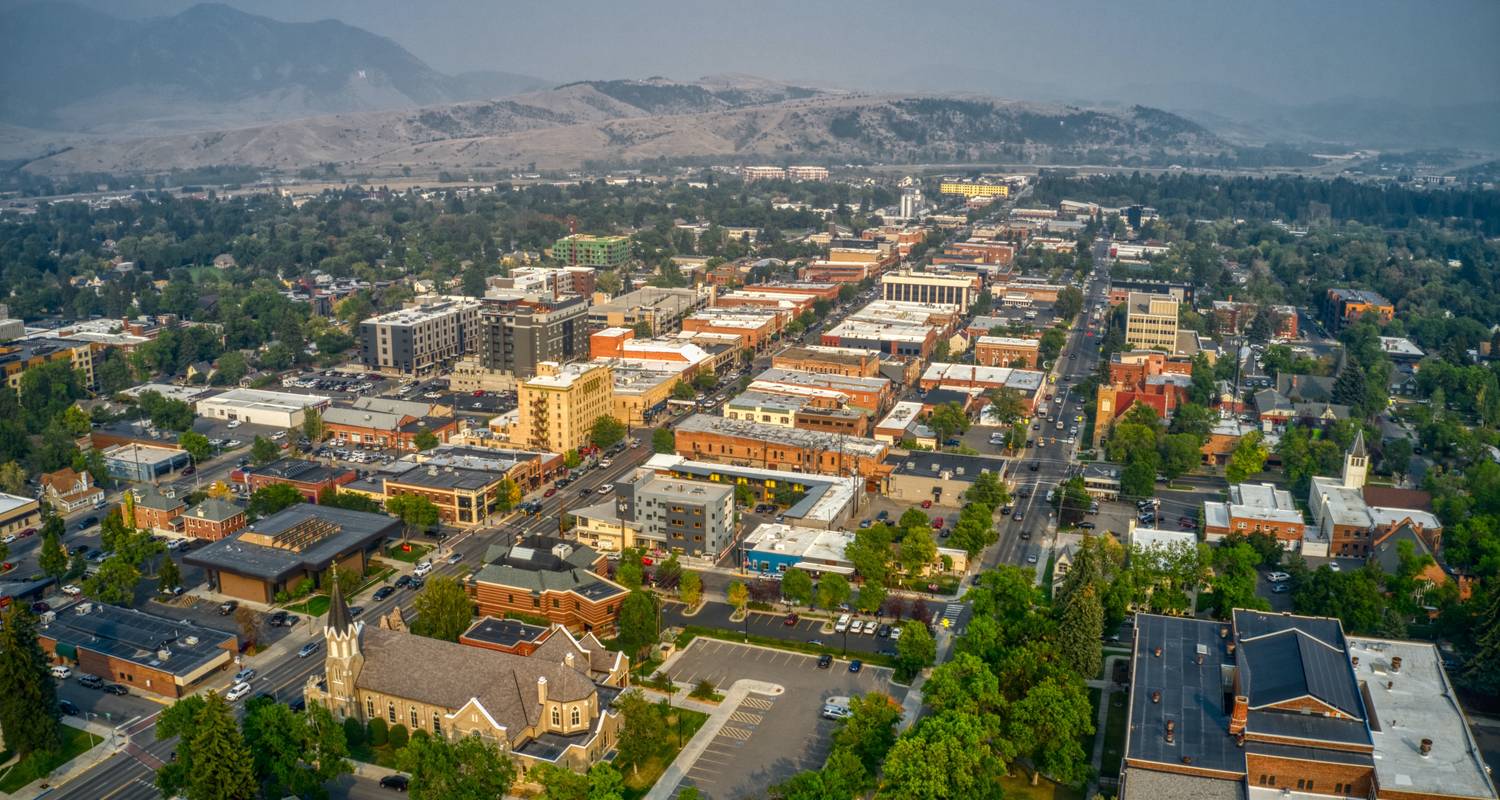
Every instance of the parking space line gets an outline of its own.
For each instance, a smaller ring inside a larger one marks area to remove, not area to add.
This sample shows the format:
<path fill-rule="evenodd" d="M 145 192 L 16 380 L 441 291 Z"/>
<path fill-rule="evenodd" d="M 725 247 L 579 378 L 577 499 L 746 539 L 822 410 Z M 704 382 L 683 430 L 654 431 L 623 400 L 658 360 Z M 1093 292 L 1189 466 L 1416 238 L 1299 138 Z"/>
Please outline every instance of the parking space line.
<path fill-rule="evenodd" d="M 774 704 L 773 700 L 766 699 L 752 696 L 745 699 L 741 706 L 742 707 L 748 706 L 755 709 L 766 710 L 770 709 Z"/>
<path fill-rule="evenodd" d="M 765 719 L 763 715 L 742 711 L 736 711 L 730 714 L 730 719 L 737 722 L 746 723 L 754 725 L 760 724 Z"/>
<path fill-rule="evenodd" d="M 747 741 L 753 733 L 751 729 L 740 728 L 728 725 L 725 725 L 720 731 L 718 735 L 742 741 Z"/>

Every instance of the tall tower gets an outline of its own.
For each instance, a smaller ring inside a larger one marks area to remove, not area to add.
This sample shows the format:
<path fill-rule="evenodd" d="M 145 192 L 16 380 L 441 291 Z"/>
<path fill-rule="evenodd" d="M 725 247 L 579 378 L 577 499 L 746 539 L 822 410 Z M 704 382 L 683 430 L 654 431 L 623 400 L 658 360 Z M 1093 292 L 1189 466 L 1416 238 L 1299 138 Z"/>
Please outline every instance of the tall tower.
<path fill-rule="evenodd" d="M 364 623 L 352 620 L 337 580 L 334 578 L 325 632 L 325 677 L 330 708 L 337 719 L 352 717 L 362 719 L 355 685 L 364 661 L 361 640 Z"/>
<path fill-rule="evenodd" d="M 1344 488 L 1359 489 L 1365 485 L 1368 471 L 1368 458 L 1362 430 L 1360 429 L 1350 450 L 1345 457 L 1342 476 Z"/>

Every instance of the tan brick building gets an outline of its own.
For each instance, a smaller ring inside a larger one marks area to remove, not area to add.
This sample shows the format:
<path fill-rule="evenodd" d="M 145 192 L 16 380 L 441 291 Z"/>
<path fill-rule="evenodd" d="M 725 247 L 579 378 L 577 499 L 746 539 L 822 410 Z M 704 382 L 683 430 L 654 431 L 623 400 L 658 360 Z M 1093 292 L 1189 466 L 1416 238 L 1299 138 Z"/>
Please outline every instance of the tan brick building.
<path fill-rule="evenodd" d="M 247 523 L 247 517 L 244 509 L 234 503 L 209 497 L 182 515 L 183 533 L 190 538 L 215 541 L 225 538 L 244 528 Z"/>
<path fill-rule="evenodd" d="M 1029 369 L 1038 367 L 1040 340 L 1033 339 L 993 336 L 979 336 L 974 343 L 975 363 L 985 366 L 1017 367 Z"/>

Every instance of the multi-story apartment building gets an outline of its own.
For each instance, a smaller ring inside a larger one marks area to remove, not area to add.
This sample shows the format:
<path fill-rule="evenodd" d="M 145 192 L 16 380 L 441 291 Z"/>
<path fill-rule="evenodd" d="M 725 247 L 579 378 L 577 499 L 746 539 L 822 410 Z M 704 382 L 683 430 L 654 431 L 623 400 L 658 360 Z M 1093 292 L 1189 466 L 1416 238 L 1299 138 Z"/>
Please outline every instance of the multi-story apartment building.
<path fill-rule="evenodd" d="M 782 180 L 788 177 L 786 168 L 763 165 L 761 166 L 745 166 L 740 168 L 740 174 L 742 179 L 747 182 L 753 182 L 763 180 Z"/>
<path fill-rule="evenodd" d="M 1238 609 L 1227 622 L 1176 616 L 1136 615 L 1131 680 L 1119 798 L 1364 798 L 1368 800 L 1495 799 L 1497 793 L 1435 644 L 1346 636 L 1338 619 Z"/>
<path fill-rule="evenodd" d="M 969 178 L 951 177 L 940 180 L 939 189 L 941 194 L 968 197 L 986 197 L 1005 198 L 1009 196 L 1009 186 L 1005 183 Z"/>
<path fill-rule="evenodd" d="M 1150 349 L 1161 349 L 1172 353 L 1177 345 L 1179 303 L 1170 296 L 1132 292 L 1127 296 L 1126 343 L 1133 346 Z"/>
<path fill-rule="evenodd" d="M 1346 288 L 1329 288 L 1326 295 L 1327 319 L 1336 328 L 1357 320 L 1367 314 L 1372 314 L 1383 323 L 1390 322 L 1394 314 L 1394 306 L 1389 300 L 1376 292 L 1365 290 Z"/>
<path fill-rule="evenodd" d="M 705 414 L 696 414 L 679 422 L 675 430 L 677 454 L 687 458 L 775 470 L 795 471 L 842 476 L 859 476 L 877 485 L 889 470 L 882 462 L 889 450 L 888 444 L 869 439 L 723 418 Z"/>
<path fill-rule="evenodd" d="M 598 236 L 582 234 L 573 234 L 557 240 L 552 250 L 552 257 L 570 266 L 586 266 L 600 268 L 614 268 L 625 262 L 629 258 L 630 244 L 630 236 Z"/>
<path fill-rule="evenodd" d="M 597 301 L 588 311 L 590 326 L 594 328 L 617 327 L 630 327 L 643 322 L 649 327 L 652 335 L 658 335 L 671 330 L 690 314 L 706 305 L 710 294 L 689 288 L 671 289 L 644 287 L 601 303 Z"/>
<path fill-rule="evenodd" d="M 525 299 L 485 302 L 479 312 L 476 350 L 479 366 L 486 371 L 506 373 L 517 378 L 528 378 L 537 374 L 537 364 L 546 361 L 566 363 L 587 358 L 588 316 L 589 302 L 581 296 L 545 302 Z"/>
<path fill-rule="evenodd" d="M 1290 493 L 1269 483 L 1255 484 L 1242 483 L 1229 486 L 1228 501 L 1207 501 L 1203 502 L 1204 540 L 1215 544 L 1232 533 L 1247 536 L 1253 533 L 1265 533 L 1275 536 L 1282 546 L 1290 550 L 1300 550 L 1305 534 L 1305 522 Z"/>
<path fill-rule="evenodd" d="M 826 181 L 829 176 L 829 170 L 825 167 L 819 166 L 793 165 L 786 168 L 785 172 L 787 179 L 795 181 Z"/>
<path fill-rule="evenodd" d="M 700 558 L 716 559 L 725 553 L 735 540 L 734 489 L 732 485 L 675 479 L 648 473 L 641 477 L 617 483 L 615 495 L 618 517 L 634 524 L 636 543 L 650 542 L 657 551 L 675 553 Z"/>
<path fill-rule="evenodd" d="M 468 298 L 449 298 L 385 314 L 365 320 L 360 324 L 361 356 L 365 366 L 382 372 L 423 377 L 434 374 L 473 348 L 479 317 L 480 301 Z"/>
<path fill-rule="evenodd" d="M 853 377 L 830 373 L 806 372 L 773 367 L 757 375 L 747 388 L 754 391 L 806 398 L 815 407 L 859 409 L 870 415 L 883 414 L 893 400 L 893 383 L 886 377 Z"/>
<path fill-rule="evenodd" d="M 1038 366 L 1040 340 L 997 336 L 982 336 L 975 340 L 974 349 L 975 363 L 984 366 L 1016 367 L 1030 369 Z"/>
<path fill-rule="evenodd" d="M 912 272 L 908 269 L 882 275 L 881 280 L 883 300 L 892 301 L 957 305 L 959 314 L 967 314 L 971 303 L 976 299 L 981 280 L 978 276 L 947 273 Z"/>
<path fill-rule="evenodd" d="M 553 362 L 540 362 L 537 368 L 537 375 L 518 384 L 518 421 L 513 442 L 521 446 L 561 453 L 586 445 L 591 428 L 599 417 L 612 415 L 612 370 L 608 365 L 595 363 L 576 363 L 564 365 Z"/>
<path fill-rule="evenodd" d="M 57 338 L 35 338 L 21 340 L 0 346 L 0 371 L 4 376 L 7 386 L 19 393 L 22 377 L 27 370 L 54 361 L 68 361 L 81 377 L 82 386 L 92 391 L 97 386 L 94 371 L 94 364 L 97 354 L 102 352 L 105 347 L 90 342 L 76 341 Z"/>

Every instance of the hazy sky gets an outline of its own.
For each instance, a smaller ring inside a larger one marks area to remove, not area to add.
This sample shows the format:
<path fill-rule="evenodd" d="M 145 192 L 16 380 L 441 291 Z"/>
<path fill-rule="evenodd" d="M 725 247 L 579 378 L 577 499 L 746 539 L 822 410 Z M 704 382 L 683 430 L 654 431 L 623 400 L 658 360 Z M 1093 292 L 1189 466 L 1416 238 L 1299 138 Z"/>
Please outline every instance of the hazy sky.
<path fill-rule="evenodd" d="M 1219 102 L 1255 102 L 1221 90 L 1227 86 L 1275 102 L 1303 103 L 1345 97 L 1396 98 L 1418 104 L 1500 100 L 1500 0 L 1109 0 L 1103 3 L 1074 0 L 916 0 L 837 3 L 815 0 L 552 0 L 228 0 L 234 7 L 288 21 L 335 18 L 389 37 L 443 72 L 497 68 L 561 81 L 656 75 L 685 78 L 728 71 L 862 89 L 976 90 L 1023 96 L 1182 104 L 1204 94 Z M 193 4 L 190 0 L 85 0 L 104 11 L 127 16 L 172 13 Z"/>

